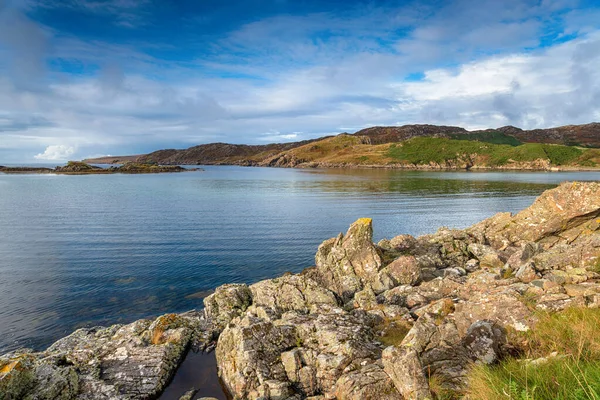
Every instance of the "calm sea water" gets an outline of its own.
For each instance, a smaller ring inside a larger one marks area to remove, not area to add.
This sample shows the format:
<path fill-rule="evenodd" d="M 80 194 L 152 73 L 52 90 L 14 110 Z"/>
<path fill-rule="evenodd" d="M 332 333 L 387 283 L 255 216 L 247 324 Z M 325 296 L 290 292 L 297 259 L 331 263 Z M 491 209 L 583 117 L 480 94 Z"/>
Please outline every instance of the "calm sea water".
<path fill-rule="evenodd" d="M 538 194 L 564 180 L 599 180 L 600 173 L 524 173 L 412 172 L 373 170 L 305 170 L 226 167 L 205 167 L 205 171 L 176 174 L 60 176 L 48 175 L 0 175 L 0 353 L 23 346 L 40 349 L 79 327 L 123 323 L 163 313 L 184 311 L 202 306 L 199 293 L 229 282 L 253 282 L 289 271 L 295 272 L 312 265 L 317 247 L 324 240 L 334 236 L 360 217 L 373 217 L 376 240 L 404 233 L 416 235 L 435 231 L 440 226 L 465 227 L 500 211 L 517 211 L 529 205 Z"/>

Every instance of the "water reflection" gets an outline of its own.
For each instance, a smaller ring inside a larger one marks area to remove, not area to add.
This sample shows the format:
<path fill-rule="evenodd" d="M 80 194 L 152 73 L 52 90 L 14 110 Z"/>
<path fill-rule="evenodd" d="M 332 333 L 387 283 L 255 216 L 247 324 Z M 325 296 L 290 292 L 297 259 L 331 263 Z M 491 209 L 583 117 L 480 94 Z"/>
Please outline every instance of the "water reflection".
<path fill-rule="evenodd" d="M 432 232 L 441 226 L 462 228 L 501 211 L 515 212 L 527 206 L 543 191 L 565 180 L 594 180 L 600 178 L 600 173 L 482 173 L 394 171 L 390 170 L 299 170 L 210 166 L 203 172 L 157 175 L 28 176 L 0 175 L 0 347 L 0 352 L 23 346 L 41 348 L 78 327 L 127 322 L 168 312 L 184 311 L 202 306 L 202 296 L 193 295 L 228 282 L 253 282 L 290 271 L 296 272 L 312 264 L 317 245 L 344 230 L 359 217 L 373 217 L 376 240 L 406 232 L 415 235 Z"/>

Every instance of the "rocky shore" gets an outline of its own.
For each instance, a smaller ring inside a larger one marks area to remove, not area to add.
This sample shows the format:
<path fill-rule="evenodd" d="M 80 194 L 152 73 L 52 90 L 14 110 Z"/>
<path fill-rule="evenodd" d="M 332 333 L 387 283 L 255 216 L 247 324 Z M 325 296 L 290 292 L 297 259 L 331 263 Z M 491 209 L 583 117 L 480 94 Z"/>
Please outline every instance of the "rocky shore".
<path fill-rule="evenodd" d="M 112 166 L 108 168 L 104 168 L 92 165 L 82 162 L 70 161 L 66 166 L 58 166 L 54 168 L 38 167 L 12 167 L 0 166 L 0 173 L 15 174 L 53 174 L 76 175 L 105 174 L 136 174 L 181 172 L 202 170 L 198 168 L 187 169 L 180 166 L 148 164 L 128 162 L 120 166 Z"/>
<path fill-rule="evenodd" d="M 205 309 L 103 328 L 80 329 L 41 352 L 22 350 L 0 356 L 0 399 L 157 399 L 188 351 L 216 351 L 219 378 L 234 399 L 432 399 L 431 381 L 459 395 L 466 388 L 469 369 L 473 364 L 493 364 L 518 352 L 518 332 L 534 329 L 540 311 L 557 312 L 570 307 L 600 308 L 600 183 L 570 182 L 542 194 L 533 205 L 515 215 L 503 212 L 464 230 L 439 229 L 436 233 L 419 237 L 402 235 L 373 244 L 371 219 L 363 218 L 351 225 L 347 232 L 320 244 L 314 266 L 298 274 L 289 274 L 250 285 L 238 284 L 222 285 L 204 300 Z"/>

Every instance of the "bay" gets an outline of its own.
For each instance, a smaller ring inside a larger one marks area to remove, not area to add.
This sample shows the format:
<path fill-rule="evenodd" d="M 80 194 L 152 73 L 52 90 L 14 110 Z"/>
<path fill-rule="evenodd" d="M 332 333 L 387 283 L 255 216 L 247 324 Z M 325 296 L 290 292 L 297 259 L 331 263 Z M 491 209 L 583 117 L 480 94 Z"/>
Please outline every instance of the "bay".
<path fill-rule="evenodd" d="M 313 264 L 315 251 L 321 242 L 342 232 L 355 220 L 362 217 L 373 217 L 375 241 L 404 233 L 415 235 L 434 232 L 441 226 L 463 228 L 501 211 L 516 212 L 528 206 L 541 192 L 567 180 L 600 180 L 600 172 L 435 172 L 376 170 L 307 170 L 206 166 L 205 170 L 176 174 L 136 175 L 0 175 L 0 353 L 22 347 L 41 349 L 79 327 L 123 323 L 168 312 L 180 312 L 202 306 L 202 296 L 218 285 L 235 282 L 249 283 L 291 272 L 297 272 Z"/>

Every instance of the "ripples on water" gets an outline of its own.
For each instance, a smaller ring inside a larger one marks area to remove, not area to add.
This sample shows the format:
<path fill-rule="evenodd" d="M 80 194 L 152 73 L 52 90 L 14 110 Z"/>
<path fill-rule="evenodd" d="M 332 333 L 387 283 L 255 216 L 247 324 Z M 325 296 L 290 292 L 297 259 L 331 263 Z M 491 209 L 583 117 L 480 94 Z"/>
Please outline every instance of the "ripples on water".
<path fill-rule="evenodd" d="M 140 318 L 201 307 L 202 299 L 194 294 L 230 282 L 253 282 L 312 265 L 317 246 L 324 240 L 344 230 L 359 217 L 373 217 L 376 240 L 404 233 L 416 235 L 435 231 L 440 226 L 462 228 L 501 211 L 517 211 L 529 205 L 538 194 L 564 180 L 597 180 L 600 173 L 520 173 L 412 172 L 377 170 L 304 170 L 225 167 L 206 167 L 206 171 L 179 174 L 59 176 L 47 175 L 0 175 L 0 352 L 23 346 L 39 349 L 79 327 L 129 322 Z"/>

